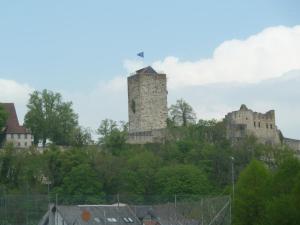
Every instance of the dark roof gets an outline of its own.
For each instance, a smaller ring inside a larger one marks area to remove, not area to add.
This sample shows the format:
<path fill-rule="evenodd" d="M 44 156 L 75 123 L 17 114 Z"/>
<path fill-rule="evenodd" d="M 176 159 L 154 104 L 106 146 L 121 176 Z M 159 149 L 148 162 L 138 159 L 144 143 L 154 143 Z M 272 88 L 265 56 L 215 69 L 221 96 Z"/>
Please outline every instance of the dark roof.
<path fill-rule="evenodd" d="M 79 205 L 75 206 L 56 206 L 57 210 L 63 218 L 68 225 L 79 224 L 105 225 L 140 225 L 141 223 L 131 210 L 127 205 L 122 205 L 118 206 L 114 205 Z M 83 212 L 88 212 L 90 215 L 90 219 L 87 221 L 83 221 L 82 216 Z M 112 218 L 116 221 L 111 221 Z"/>
<path fill-rule="evenodd" d="M 176 210 L 174 206 L 174 204 L 167 203 L 167 204 L 148 206 L 147 205 L 141 206 L 134 206 L 133 209 L 137 216 L 140 220 L 144 220 L 144 219 L 148 220 L 149 218 L 158 222 L 159 224 L 164 225 L 195 225 L 199 224 L 198 221 L 191 219 L 185 218 L 185 217 L 180 210 Z"/>
<path fill-rule="evenodd" d="M 149 67 L 146 67 L 136 71 L 137 74 L 142 74 L 140 73 L 145 74 L 157 74 L 157 73 L 151 66 L 147 66 Z"/>
<path fill-rule="evenodd" d="M 247 106 L 244 104 L 242 104 L 240 108 L 240 110 L 248 110 Z"/>
<path fill-rule="evenodd" d="M 10 134 L 25 134 L 30 133 L 30 131 L 24 127 L 19 125 L 19 123 L 17 115 L 15 108 L 14 103 L 0 103 L 8 114 L 8 116 L 5 128 L 5 133 Z"/>

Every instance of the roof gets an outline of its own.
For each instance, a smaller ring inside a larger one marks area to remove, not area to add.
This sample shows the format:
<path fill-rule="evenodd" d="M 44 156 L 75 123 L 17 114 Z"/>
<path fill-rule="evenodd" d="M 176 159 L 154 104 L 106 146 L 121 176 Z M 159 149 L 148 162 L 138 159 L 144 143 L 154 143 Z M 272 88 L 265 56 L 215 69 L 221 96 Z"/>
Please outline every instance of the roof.
<path fill-rule="evenodd" d="M 142 206 L 134 206 L 133 210 L 134 210 L 137 216 L 140 220 L 148 220 L 150 219 L 155 221 L 159 224 L 164 225 L 195 225 L 199 224 L 198 221 L 191 219 L 185 218 L 185 217 L 180 210 L 176 210 L 176 209 L 173 204 L 169 203 L 166 204 L 149 206 L 146 205 Z M 151 225 L 149 224 L 145 224 L 145 221 L 144 222 L 145 225 Z"/>
<path fill-rule="evenodd" d="M 157 73 L 151 66 L 147 66 L 149 67 L 146 67 L 136 71 L 137 74 L 157 74 Z"/>
<path fill-rule="evenodd" d="M 14 103 L 0 103 L 8 114 L 8 116 L 5 127 L 5 133 L 8 134 L 26 134 L 31 132 L 23 126 L 20 126 L 15 108 Z"/>
<path fill-rule="evenodd" d="M 126 205 L 117 206 L 113 205 L 80 205 L 74 206 L 57 206 L 56 209 L 60 214 L 66 223 L 68 225 L 79 224 L 108 225 L 140 225 L 141 223 L 128 206 Z M 87 215 L 88 220 L 84 220 L 84 214 Z"/>

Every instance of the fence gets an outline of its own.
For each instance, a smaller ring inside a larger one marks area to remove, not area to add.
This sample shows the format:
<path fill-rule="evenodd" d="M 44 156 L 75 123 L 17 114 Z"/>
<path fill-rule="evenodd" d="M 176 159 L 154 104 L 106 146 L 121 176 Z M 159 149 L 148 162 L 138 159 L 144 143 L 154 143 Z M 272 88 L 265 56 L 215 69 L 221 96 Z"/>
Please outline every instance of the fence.
<path fill-rule="evenodd" d="M 0 197 L 0 225 L 37 225 L 48 210 L 49 203 L 60 205 L 105 204 L 124 203 L 130 206 L 134 213 L 142 207 L 150 208 L 156 212 L 162 220 L 161 225 L 167 224 L 168 225 L 231 225 L 231 202 L 229 196 L 207 197 L 191 195 L 181 195 L 165 196 L 159 195 L 155 196 L 125 195 L 101 196 L 62 196 L 56 195 L 52 196 L 44 195 L 5 195 Z"/>

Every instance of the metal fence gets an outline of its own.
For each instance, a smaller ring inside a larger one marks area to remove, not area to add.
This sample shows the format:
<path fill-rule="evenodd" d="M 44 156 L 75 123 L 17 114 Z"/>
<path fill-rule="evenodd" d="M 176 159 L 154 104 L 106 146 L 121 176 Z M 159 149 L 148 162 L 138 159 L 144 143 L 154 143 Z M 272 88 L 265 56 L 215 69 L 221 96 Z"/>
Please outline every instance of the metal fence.
<path fill-rule="evenodd" d="M 168 221 L 168 224 L 181 225 L 231 225 L 231 201 L 229 196 L 206 197 L 191 195 L 156 196 L 124 195 L 100 196 L 64 196 L 54 195 L 50 196 L 46 195 L 2 195 L 0 198 L 0 225 L 37 225 L 47 211 L 50 203 L 60 205 L 105 204 L 123 203 L 129 205 L 134 212 L 140 207 L 148 207 L 158 212 L 161 217 Z"/>

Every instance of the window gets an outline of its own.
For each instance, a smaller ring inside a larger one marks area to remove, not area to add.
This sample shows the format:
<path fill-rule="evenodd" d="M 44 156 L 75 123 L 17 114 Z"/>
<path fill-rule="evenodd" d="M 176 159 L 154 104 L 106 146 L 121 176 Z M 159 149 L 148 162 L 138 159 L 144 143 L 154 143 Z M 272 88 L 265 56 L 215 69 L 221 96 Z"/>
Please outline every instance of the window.
<path fill-rule="evenodd" d="M 11 134 L 11 139 L 14 139 L 14 134 Z"/>
<path fill-rule="evenodd" d="M 260 129 L 260 122 L 258 122 L 258 126 Z"/>
<path fill-rule="evenodd" d="M 27 146 L 27 142 L 25 142 L 24 145 Z"/>
<path fill-rule="evenodd" d="M 18 133 L 18 139 L 22 138 L 21 137 L 20 133 L 19 135 Z"/>
<path fill-rule="evenodd" d="M 270 129 L 273 129 L 272 124 L 270 124 Z"/>
<path fill-rule="evenodd" d="M 116 222 L 118 221 L 114 218 L 107 218 L 107 221 L 110 222 Z"/>
<path fill-rule="evenodd" d="M 267 130 L 269 128 L 267 123 L 266 126 Z"/>
<path fill-rule="evenodd" d="M 18 143 L 18 147 L 22 146 L 21 145 L 19 141 Z"/>
<path fill-rule="evenodd" d="M 27 139 L 27 134 L 26 135 L 25 133 L 24 138 Z"/>
<path fill-rule="evenodd" d="M 254 127 L 256 127 L 256 122 L 254 120 Z"/>

